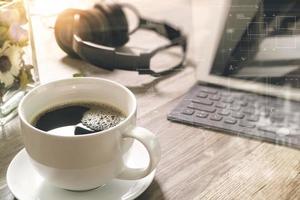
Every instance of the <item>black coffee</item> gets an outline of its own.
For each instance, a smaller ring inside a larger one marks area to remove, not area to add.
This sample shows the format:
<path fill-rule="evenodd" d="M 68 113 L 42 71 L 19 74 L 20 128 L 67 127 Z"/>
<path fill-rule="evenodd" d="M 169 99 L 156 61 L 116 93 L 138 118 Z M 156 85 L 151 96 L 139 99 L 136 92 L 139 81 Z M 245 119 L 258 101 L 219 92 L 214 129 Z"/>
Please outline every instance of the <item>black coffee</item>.
<path fill-rule="evenodd" d="M 105 130 L 115 126 L 125 119 L 125 115 L 118 109 L 108 105 L 103 104 L 89 103 L 73 103 L 59 106 L 49 109 L 45 111 L 40 114 L 34 119 L 32 124 L 37 128 L 41 130 L 46 131 L 55 135 L 63 135 L 67 136 L 76 135 L 80 135 L 93 133 Z"/>

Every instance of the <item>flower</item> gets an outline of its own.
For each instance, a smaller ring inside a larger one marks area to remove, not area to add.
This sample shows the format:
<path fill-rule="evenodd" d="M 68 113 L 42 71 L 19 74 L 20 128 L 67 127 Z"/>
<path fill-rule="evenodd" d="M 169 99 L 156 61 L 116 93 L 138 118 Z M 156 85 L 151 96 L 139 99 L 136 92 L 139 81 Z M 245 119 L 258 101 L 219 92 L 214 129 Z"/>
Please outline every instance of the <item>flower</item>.
<path fill-rule="evenodd" d="M 13 4 L 13 6 L 11 6 L 11 1 L 6 1 L 3 3 L 3 1 L 0 1 L 1 2 L 4 4 L 1 5 L 0 3 L 0 10 L 1 8 L 0 15 L 0 24 L 3 25 L 8 26 L 14 23 L 20 24 L 24 24 L 27 22 L 26 13 L 24 7 L 23 2 L 19 0 L 15 0 Z"/>
<path fill-rule="evenodd" d="M 20 22 L 20 15 L 17 9 L 7 9 L 3 8 L 2 10 L 1 8 L 0 17 L 0 22 L 3 26 L 4 25 L 8 26 L 13 23 L 17 23 Z"/>
<path fill-rule="evenodd" d="M 20 47 L 16 45 L 12 45 L 8 42 L 5 42 L 3 46 L 0 50 L 0 81 L 6 88 L 10 86 L 14 83 L 15 78 L 17 77 L 20 71 L 22 64 L 22 57 L 23 51 Z"/>
<path fill-rule="evenodd" d="M 8 30 L 8 38 L 14 43 L 22 44 L 26 44 L 28 40 L 28 32 L 24 29 L 18 24 L 12 23 L 14 24 L 11 24 Z"/>

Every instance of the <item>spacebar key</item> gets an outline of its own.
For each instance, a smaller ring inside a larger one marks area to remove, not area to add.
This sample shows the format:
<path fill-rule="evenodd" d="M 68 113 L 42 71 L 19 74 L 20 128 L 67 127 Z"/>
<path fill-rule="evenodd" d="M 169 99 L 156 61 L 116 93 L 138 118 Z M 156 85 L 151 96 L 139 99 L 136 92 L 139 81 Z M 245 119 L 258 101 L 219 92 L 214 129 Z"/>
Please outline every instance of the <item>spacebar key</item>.
<path fill-rule="evenodd" d="M 258 126 L 258 128 L 259 130 L 271 133 L 274 133 L 275 134 L 278 128 L 271 126 Z"/>
<path fill-rule="evenodd" d="M 192 109 L 208 112 L 213 113 L 217 110 L 213 107 L 207 106 L 194 103 L 190 103 L 187 107 Z"/>

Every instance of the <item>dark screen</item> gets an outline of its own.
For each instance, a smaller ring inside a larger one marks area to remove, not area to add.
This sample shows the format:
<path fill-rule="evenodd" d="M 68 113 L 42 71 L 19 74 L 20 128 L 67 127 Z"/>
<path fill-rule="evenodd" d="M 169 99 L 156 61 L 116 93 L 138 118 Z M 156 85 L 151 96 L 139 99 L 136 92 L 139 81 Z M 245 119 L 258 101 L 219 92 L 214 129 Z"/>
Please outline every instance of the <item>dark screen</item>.
<path fill-rule="evenodd" d="M 211 71 L 211 74 L 248 80 L 252 81 L 278 85 L 285 85 L 293 87 L 300 87 L 300 2 L 293 0 L 266 0 L 262 1 L 246 0 L 232 0 L 224 29 Z"/>

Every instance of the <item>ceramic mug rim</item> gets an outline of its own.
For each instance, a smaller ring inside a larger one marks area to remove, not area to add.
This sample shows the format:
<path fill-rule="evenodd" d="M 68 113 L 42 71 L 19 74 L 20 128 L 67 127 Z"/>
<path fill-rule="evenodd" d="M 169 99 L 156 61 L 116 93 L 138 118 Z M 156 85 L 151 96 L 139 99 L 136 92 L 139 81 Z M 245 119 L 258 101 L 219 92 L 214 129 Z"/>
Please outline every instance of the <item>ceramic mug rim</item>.
<path fill-rule="evenodd" d="M 102 78 L 90 77 L 75 77 L 73 78 L 69 78 L 52 81 L 38 86 L 29 91 L 22 99 L 18 107 L 18 114 L 20 118 L 21 121 L 27 125 L 25 126 L 27 126 L 41 134 L 52 137 L 65 138 L 69 138 L 69 139 L 90 137 L 99 135 L 106 134 L 115 130 L 128 123 L 131 118 L 135 115 L 137 108 L 137 104 L 136 99 L 134 95 L 128 88 L 117 82 Z M 130 96 L 131 100 L 133 103 L 133 108 L 129 113 L 124 120 L 115 126 L 105 130 L 83 135 L 75 135 L 71 136 L 59 135 L 54 135 L 47 132 L 39 129 L 35 127 L 30 123 L 28 121 L 24 115 L 22 109 L 24 109 L 23 105 L 25 100 L 31 97 L 32 94 L 36 91 L 42 88 L 46 87 L 50 85 L 59 83 L 64 82 L 75 81 L 76 83 L 77 79 L 79 81 L 83 80 L 100 81 L 108 83 L 116 86 L 122 89 Z"/>

